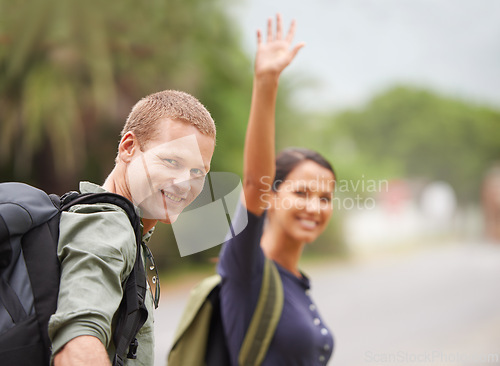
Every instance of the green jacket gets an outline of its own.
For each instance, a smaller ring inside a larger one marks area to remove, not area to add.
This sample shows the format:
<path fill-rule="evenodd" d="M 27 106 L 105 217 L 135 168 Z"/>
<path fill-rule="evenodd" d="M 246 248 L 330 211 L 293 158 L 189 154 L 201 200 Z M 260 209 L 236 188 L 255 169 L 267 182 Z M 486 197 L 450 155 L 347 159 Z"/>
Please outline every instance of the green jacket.
<path fill-rule="evenodd" d="M 114 349 L 112 338 L 112 328 L 116 321 L 115 316 L 123 296 L 123 285 L 134 265 L 136 254 L 136 242 L 134 233 L 127 215 L 121 208 L 110 204 L 95 204 L 91 205 L 76 205 L 68 212 L 62 212 L 60 224 L 60 234 L 58 246 L 58 256 L 61 263 L 61 280 L 57 311 L 49 320 L 49 335 L 52 341 L 53 354 L 57 353 L 66 343 L 77 336 L 86 335 L 94 336 L 101 340 L 112 360 Z M 150 366 L 154 364 L 153 300 L 151 291 L 147 291 L 146 304 L 148 311 L 148 319 L 137 335 L 139 346 L 136 360 L 126 359 L 125 364 Z M 79 189 L 83 193 L 94 193 L 106 191 L 99 186 L 88 182 L 82 182 Z M 152 233 L 151 231 L 142 236 L 147 243 Z"/>

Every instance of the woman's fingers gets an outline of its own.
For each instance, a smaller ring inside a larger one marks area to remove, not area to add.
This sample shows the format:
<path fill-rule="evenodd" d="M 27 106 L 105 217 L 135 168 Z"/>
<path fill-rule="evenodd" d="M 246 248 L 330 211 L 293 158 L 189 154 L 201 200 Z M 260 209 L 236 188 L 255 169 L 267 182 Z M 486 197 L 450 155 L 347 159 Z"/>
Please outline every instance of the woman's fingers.
<path fill-rule="evenodd" d="M 303 41 L 295 46 L 294 47 L 291 52 L 291 59 L 295 58 L 299 50 L 305 46 L 305 44 Z"/>
<path fill-rule="evenodd" d="M 282 17 L 280 13 L 276 13 L 276 32 L 277 33 L 273 34 L 273 19 L 268 17 L 267 24 L 267 32 L 266 43 L 272 43 L 278 41 L 276 44 L 282 44 L 278 47 L 285 47 L 283 41 L 287 43 L 289 48 L 291 45 L 295 36 L 296 26 L 296 21 L 292 20 L 289 28 L 285 38 L 283 40 L 283 28 Z M 305 43 L 301 42 L 293 47 L 291 50 L 289 49 L 289 56 L 293 59 L 301 48 L 305 46 Z M 257 31 L 257 42 L 259 46 L 263 43 L 263 33 L 259 28 Z M 272 47 L 276 47 L 273 43 Z"/>
<path fill-rule="evenodd" d="M 295 35 L 296 23 L 295 19 L 293 20 L 292 21 L 287 35 L 286 40 L 288 43 L 292 43 L 293 39 Z"/>
<path fill-rule="evenodd" d="M 276 40 L 281 40 L 282 38 L 282 19 L 280 14 L 278 13 L 276 16 Z"/>
<path fill-rule="evenodd" d="M 267 42 L 271 42 L 273 40 L 272 31 L 272 19 L 270 18 L 268 19 L 267 30 Z"/>

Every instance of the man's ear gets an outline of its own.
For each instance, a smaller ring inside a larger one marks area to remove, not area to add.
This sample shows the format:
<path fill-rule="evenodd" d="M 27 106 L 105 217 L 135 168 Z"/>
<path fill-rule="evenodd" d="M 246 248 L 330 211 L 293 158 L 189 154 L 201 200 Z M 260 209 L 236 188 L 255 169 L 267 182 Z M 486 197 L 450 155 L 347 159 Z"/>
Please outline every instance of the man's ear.
<path fill-rule="evenodd" d="M 118 151 L 118 159 L 126 163 L 131 162 L 132 158 L 136 152 L 140 151 L 140 147 L 137 138 L 133 132 L 129 130 L 122 138 L 119 144 Z"/>

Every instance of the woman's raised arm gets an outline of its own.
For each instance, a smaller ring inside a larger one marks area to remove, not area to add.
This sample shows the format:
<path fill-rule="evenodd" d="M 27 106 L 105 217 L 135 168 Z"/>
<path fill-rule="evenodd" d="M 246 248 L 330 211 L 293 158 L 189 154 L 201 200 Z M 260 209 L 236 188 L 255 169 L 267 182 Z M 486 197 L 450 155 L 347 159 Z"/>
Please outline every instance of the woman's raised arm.
<path fill-rule="evenodd" d="M 292 47 L 295 30 L 295 21 L 293 21 L 287 34 L 283 38 L 282 20 L 279 13 L 276 17 L 276 33 L 273 32 L 272 18 L 268 19 L 267 28 L 267 38 L 263 40 L 261 30 L 257 31 L 258 46 L 256 56 L 251 107 L 245 142 L 244 155 L 243 187 L 246 207 L 252 213 L 260 216 L 267 206 L 266 198 L 274 179 L 275 171 L 275 108 L 280 74 L 292 61 L 304 43 L 299 43 Z"/>

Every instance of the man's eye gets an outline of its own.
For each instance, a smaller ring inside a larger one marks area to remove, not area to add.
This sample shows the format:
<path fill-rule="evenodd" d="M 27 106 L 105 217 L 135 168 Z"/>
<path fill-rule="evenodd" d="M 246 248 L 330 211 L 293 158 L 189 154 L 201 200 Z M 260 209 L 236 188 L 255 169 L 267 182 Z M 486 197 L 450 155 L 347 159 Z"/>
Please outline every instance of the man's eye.
<path fill-rule="evenodd" d="M 167 159 L 162 159 L 166 162 L 175 167 L 176 167 L 180 164 L 174 159 L 170 159 L 166 158 Z"/>
<path fill-rule="evenodd" d="M 204 173 L 201 169 L 193 168 L 192 170 L 191 168 L 191 173 L 195 176 L 203 176 L 204 174 Z"/>

